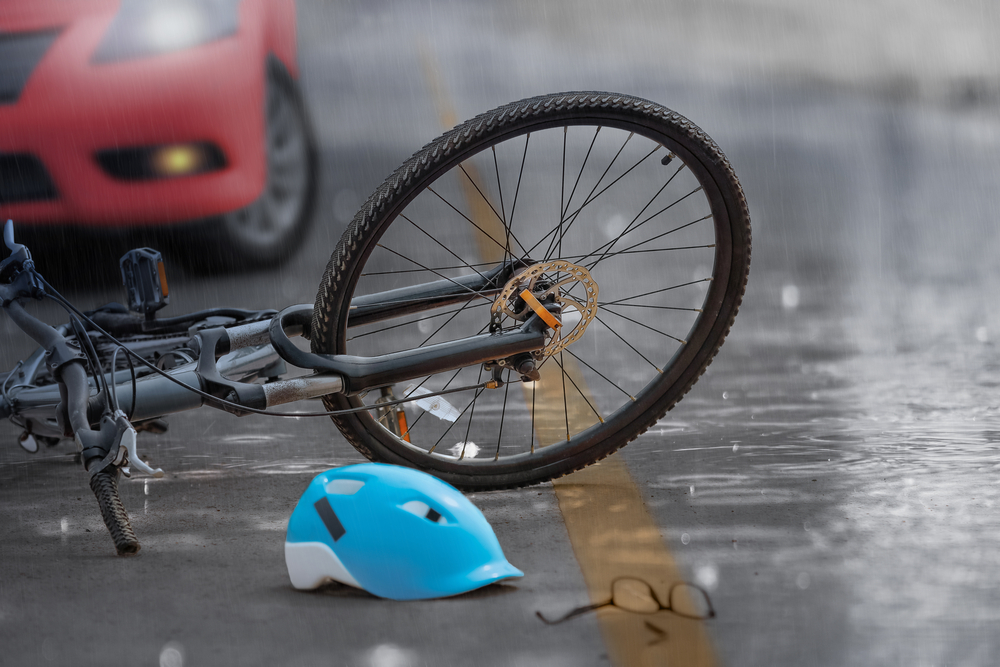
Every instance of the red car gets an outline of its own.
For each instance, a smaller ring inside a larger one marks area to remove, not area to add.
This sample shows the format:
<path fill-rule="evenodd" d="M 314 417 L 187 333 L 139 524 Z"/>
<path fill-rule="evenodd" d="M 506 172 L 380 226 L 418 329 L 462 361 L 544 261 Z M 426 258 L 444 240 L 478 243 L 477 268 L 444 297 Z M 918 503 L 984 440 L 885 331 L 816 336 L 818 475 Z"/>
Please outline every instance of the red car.
<path fill-rule="evenodd" d="M 295 249 L 310 218 L 315 192 L 316 154 L 313 136 L 298 87 L 295 0 L 7 0 L 0 3 L 0 219 L 12 218 L 21 228 L 54 223 L 107 228 L 163 225 L 197 221 L 182 228 L 191 251 L 226 263 L 274 264 Z"/>

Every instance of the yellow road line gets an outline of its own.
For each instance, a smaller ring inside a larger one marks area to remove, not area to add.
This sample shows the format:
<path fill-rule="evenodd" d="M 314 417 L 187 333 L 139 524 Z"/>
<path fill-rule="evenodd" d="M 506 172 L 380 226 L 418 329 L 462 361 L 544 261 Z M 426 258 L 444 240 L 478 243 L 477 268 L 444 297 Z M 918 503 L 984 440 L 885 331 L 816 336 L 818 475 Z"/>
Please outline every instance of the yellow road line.
<path fill-rule="evenodd" d="M 576 557 L 580 565 L 593 604 L 603 603 L 611 598 L 611 582 L 623 576 L 635 577 L 649 583 L 661 601 L 666 605 L 671 585 L 683 580 L 677 566 L 624 463 L 620 457 L 614 456 L 574 474 L 555 480 L 553 484 Z M 703 622 L 680 617 L 666 610 L 647 615 L 625 612 L 609 607 L 597 611 L 602 635 L 612 663 L 619 666 L 676 665 L 706 667 L 717 664 L 710 640 Z"/>
<path fill-rule="evenodd" d="M 504 258 L 504 249 L 501 244 L 506 237 L 506 232 L 501 221 L 492 210 L 489 204 L 475 188 L 474 183 L 484 183 L 478 172 L 476 165 L 469 161 L 462 164 L 469 178 L 459 177 L 459 183 L 464 197 L 470 209 L 469 216 L 482 229 L 474 232 L 479 259 L 485 262 L 501 262 Z M 418 48 L 423 71 L 436 107 L 441 125 L 445 130 L 450 129 L 458 123 L 456 114 L 445 91 L 433 53 L 427 44 L 421 43 Z"/>
<path fill-rule="evenodd" d="M 617 455 L 552 483 L 573 548 L 593 603 L 600 604 L 610 599 L 612 581 L 626 575 L 647 581 L 662 602 L 667 603 L 670 586 L 682 580 L 680 572 L 623 461 Z M 687 667 L 709 667 L 717 663 L 704 623 L 663 611 L 645 616 L 609 607 L 595 611 L 612 664 L 622 667 L 680 665 Z M 524 398 L 534 413 L 535 431 L 541 447 L 559 442 L 599 421 L 591 406 L 594 402 L 572 357 L 561 360 L 565 373 L 575 381 L 564 385 L 559 367 L 551 360 L 540 367 L 541 380 L 524 387 Z M 468 180 L 462 179 L 463 192 L 474 220 L 486 233 L 476 233 L 480 260 L 494 262 L 503 260 L 503 250 L 485 235 L 501 241 L 507 233 L 489 205 Z M 432 51 L 427 45 L 421 45 L 419 57 L 442 124 L 447 129 L 456 125 L 456 115 L 445 92 Z M 468 176 L 484 186 L 470 161 L 465 165 Z"/>

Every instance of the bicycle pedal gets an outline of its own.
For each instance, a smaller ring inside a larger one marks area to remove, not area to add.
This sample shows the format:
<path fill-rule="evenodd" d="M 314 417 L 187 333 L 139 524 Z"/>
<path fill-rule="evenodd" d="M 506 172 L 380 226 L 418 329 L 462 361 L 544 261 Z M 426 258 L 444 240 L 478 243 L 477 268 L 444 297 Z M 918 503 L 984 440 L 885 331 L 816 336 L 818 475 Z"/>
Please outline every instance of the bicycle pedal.
<path fill-rule="evenodd" d="M 165 266 L 160 253 L 150 248 L 140 248 L 129 251 L 120 259 L 120 267 L 123 283 L 126 289 L 129 310 L 145 314 L 147 320 L 152 320 L 156 312 L 169 304 L 169 290 L 166 278 Z"/>

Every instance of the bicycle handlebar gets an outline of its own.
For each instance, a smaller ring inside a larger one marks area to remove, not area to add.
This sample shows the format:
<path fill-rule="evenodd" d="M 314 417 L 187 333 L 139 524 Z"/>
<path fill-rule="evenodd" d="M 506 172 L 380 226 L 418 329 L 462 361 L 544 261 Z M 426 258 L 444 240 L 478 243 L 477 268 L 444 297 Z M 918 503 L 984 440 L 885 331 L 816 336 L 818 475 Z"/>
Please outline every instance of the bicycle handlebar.
<path fill-rule="evenodd" d="M 5 222 L 4 231 L 4 243 L 13 254 L 18 252 L 25 247 L 21 244 L 15 244 L 13 230 L 13 221 L 9 219 Z"/>

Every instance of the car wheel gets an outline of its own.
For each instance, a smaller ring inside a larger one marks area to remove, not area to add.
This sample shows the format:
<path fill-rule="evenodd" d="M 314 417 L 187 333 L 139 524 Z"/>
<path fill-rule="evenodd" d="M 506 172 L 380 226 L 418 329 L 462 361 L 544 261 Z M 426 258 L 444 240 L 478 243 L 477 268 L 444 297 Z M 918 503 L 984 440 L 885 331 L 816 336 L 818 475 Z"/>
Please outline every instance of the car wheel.
<path fill-rule="evenodd" d="M 279 264 L 288 258 L 301 245 L 311 220 L 316 191 L 317 167 L 315 139 L 298 86 L 278 60 L 271 59 L 268 68 L 266 99 L 266 148 L 267 174 L 265 186 L 259 198 L 246 207 L 197 224 L 194 230 L 195 243 L 185 243 L 177 249 L 178 258 L 190 268 L 203 272 L 219 269 L 248 269 Z"/>

